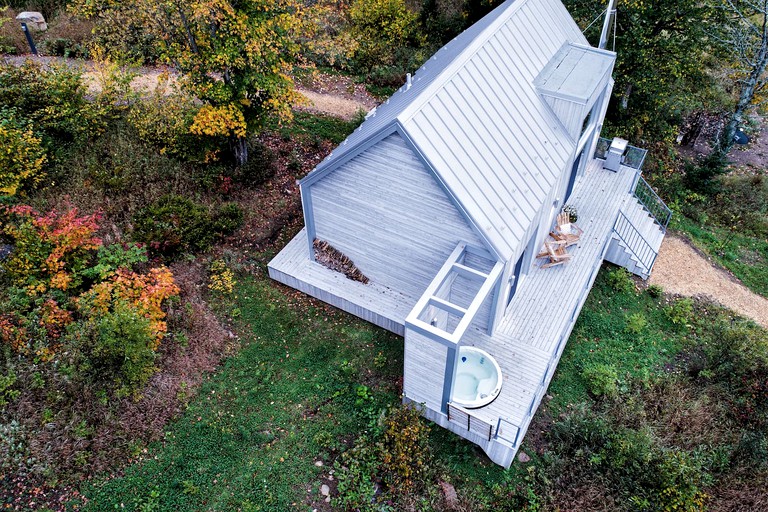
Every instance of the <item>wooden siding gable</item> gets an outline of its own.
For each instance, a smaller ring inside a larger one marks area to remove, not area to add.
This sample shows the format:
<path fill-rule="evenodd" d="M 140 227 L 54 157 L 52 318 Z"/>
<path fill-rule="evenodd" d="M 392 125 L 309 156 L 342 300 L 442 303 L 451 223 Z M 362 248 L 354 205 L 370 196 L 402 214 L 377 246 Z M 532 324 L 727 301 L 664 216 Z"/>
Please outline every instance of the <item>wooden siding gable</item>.
<path fill-rule="evenodd" d="M 316 238 L 325 240 L 354 261 L 355 265 L 374 282 L 416 298 L 421 295 L 459 240 L 481 247 L 485 246 L 483 240 L 440 186 L 433 172 L 421 161 L 405 139 L 395 131 L 320 180 L 314 182 L 305 191 L 311 199 L 311 215 Z"/>
<path fill-rule="evenodd" d="M 504 261 L 499 252 L 459 200 L 436 171 L 433 165 L 413 141 L 405 129 L 399 121 L 394 121 L 381 129 L 364 140 L 357 143 L 357 147 L 323 166 L 319 166 L 298 182 L 301 187 L 305 221 L 311 241 L 315 237 L 314 220 L 311 205 L 311 187 L 353 159 L 363 154 L 369 149 L 388 137 L 395 134 L 401 137 L 408 148 L 419 160 L 470 227 L 474 233 L 482 242 L 482 246 L 492 254 L 498 261 Z"/>

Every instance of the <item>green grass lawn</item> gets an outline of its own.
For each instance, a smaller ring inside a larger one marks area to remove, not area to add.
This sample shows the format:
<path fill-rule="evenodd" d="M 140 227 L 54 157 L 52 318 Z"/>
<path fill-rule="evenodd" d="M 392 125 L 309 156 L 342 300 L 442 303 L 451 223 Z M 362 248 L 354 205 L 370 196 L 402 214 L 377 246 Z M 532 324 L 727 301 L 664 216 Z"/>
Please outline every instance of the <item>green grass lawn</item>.
<path fill-rule="evenodd" d="M 138 509 L 143 510 L 311 510 L 320 503 L 319 488 L 333 460 L 374 423 L 381 409 L 399 403 L 399 381 L 402 370 L 402 339 L 280 286 L 263 277 L 241 277 L 234 306 L 242 312 L 237 322 L 243 346 L 203 385 L 183 416 L 167 428 L 165 440 L 150 446 L 140 462 L 127 467 L 123 475 L 90 483 L 82 490 L 88 499 L 86 510 Z M 434 425 L 429 438 L 432 466 L 416 510 L 432 510 L 439 501 L 438 479 L 453 483 L 466 510 L 535 510 L 543 503 L 559 503 L 554 469 L 580 455 L 554 452 L 545 430 L 556 427 L 579 405 L 601 411 L 605 400 L 594 395 L 595 384 L 585 377 L 584 368 L 597 365 L 610 370 L 620 401 L 641 389 L 666 377 L 682 350 L 687 350 L 705 333 L 706 321 L 693 326 L 671 321 L 667 299 L 626 287 L 627 279 L 603 268 L 570 339 L 549 392 L 551 396 L 539 410 L 522 449 L 533 458 L 528 464 L 516 463 L 508 471 L 493 464 L 475 446 Z"/>
<path fill-rule="evenodd" d="M 280 290 L 270 280 L 245 278 L 239 284 L 237 305 L 243 313 L 238 323 L 244 334 L 242 351 L 229 359 L 202 387 L 181 419 L 169 426 L 164 440 L 151 446 L 143 461 L 127 468 L 123 477 L 97 482 L 84 491 L 90 500 L 85 510 L 111 510 L 116 507 L 139 508 L 146 510 L 275 510 L 307 509 L 305 500 L 317 497 L 318 485 L 313 484 L 324 469 L 314 465 L 316 460 L 328 457 L 368 426 L 372 411 L 397 400 L 396 386 L 402 367 L 402 341 L 398 337 L 337 312 L 306 306 L 306 300 Z M 359 392 L 365 391 L 371 397 L 361 406 L 356 405 Z"/>

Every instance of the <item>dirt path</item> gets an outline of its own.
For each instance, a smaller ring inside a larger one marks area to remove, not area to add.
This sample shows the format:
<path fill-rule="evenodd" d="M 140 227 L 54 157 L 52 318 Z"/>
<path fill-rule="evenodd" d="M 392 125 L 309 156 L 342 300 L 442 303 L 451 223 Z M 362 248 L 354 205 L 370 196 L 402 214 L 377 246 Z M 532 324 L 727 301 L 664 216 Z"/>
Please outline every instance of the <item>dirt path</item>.
<path fill-rule="evenodd" d="M 768 299 L 754 293 L 747 288 L 726 271 L 714 265 L 682 238 L 667 234 L 650 278 L 650 284 L 660 285 L 666 292 L 689 296 L 704 296 L 753 320 L 761 326 L 768 328 Z"/>
<path fill-rule="evenodd" d="M 355 82 L 348 77 L 315 72 L 298 80 L 297 91 L 306 99 L 295 106 L 297 109 L 339 117 L 350 121 L 361 112 L 366 113 L 379 103 L 366 90 L 364 85 Z M 90 93 L 101 92 L 103 80 L 99 66 L 91 61 L 53 57 L 25 55 L 21 56 L 0 56 L 0 58 L 19 66 L 29 58 L 46 66 L 53 64 L 62 64 L 81 70 L 83 81 Z M 130 84 L 133 90 L 147 94 L 154 92 L 158 86 L 161 76 L 166 78 L 168 87 L 164 90 L 169 93 L 175 85 L 176 81 L 173 70 L 165 65 L 156 67 L 141 67 L 134 70 L 136 76 Z"/>

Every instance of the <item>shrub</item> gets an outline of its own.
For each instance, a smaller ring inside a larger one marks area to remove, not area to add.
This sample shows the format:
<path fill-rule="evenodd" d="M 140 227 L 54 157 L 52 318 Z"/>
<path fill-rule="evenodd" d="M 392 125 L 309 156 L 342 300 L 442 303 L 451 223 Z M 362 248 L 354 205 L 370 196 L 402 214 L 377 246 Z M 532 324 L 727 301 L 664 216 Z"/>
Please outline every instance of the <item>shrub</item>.
<path fill-rule="evenodd" d="M 141 388 L 147 381 L 154 371 L 157 345 L 150 320 L 139 313 L 137 309 L 123 302 L 117 302 L 111 310 L 86 324 L 86 330 L 89 339 L 85 340 L 85 351 L 88 365 L 83 369 L 96 381 L 113 386 L 118 396 L 130 394 Z"/>
<path fill-rule="evenodd" d="M 0 194 L 15 195 L 19 187 L 27 187 L 38 183 L 42 177 L 42 170 L 47 158 L 40 138 L 34 134 L 30 123 L 22 121 L 18 118 L 14 109 L 3 108 L 0 112 L 0 162 Z"/>
<path fill-rule="evenodd" d="M 15 372 L 10 368 L 5 375 L 0 374 L 0 408 L 6 405 L 11 401 L 17 398 L 21 391 L 13 389 L 17 379 Z"/>
<path fill-rule="evenodd" d="M 222 296 L 228 296 L 232 295 L 236 282 L 232 271 L 223 260 L 218 259 L 211 262 L 208 288 L 213 292 Z"/>
<path fill-rule="evenodd" d="M 619 390 L 618 386 L 619 380 L 617 371 L 615 367 L 611 365 L 599 363 L 592 363 L 583 368 L 581 375 L 585 382 L 588 390 L 593 396 L 605 396 L 611 398 L 618 396 Z"/>
<path fill-rule="evenodd" d="M 68 58 L 88 58 L 88 51 L 86 47 L 68 38 L 53 38 L 51 39 L 47 39 L 41 43 L 39 49 L 42 54 L 52 56 L 58 56 Z"/>
<path fill-rule="evenodd" d="M 643 314 L 638 312 L 630 315 L 626 317 L 626 323 L 625 330 L 630 333 L 634 334 L 638 334 L 644 330 L 648 323 L 647 319 Z"/>
<path fill-rule="evenodd" d="M 173 257 L 183 252 L 190 252 L 208 249 L 214 241 L 219 232 L 214 228 L 209 210 L 204 206 L 184 197 L 176 195 L 167 195 L 138 211 L 133 220 L 134 224 L 133 236 L 136 241 L 145 242 L 153 250 L 168 257 Z"/>
<path fill-rule="evenodd" d="M 423 485 L 431 459 L 428 443 L 429 428 L 425 422 L 421 420 L 419 410 L 412 406 L 402 405 L 390 409 L 383 420 L 384 432 L 382 438 L 382 469 L 385 481 L 389 484 L 390 488 L 399 493 L 408 493 Z"/>
<path fill-rule="evenodd" d="M 101 133 L 105 126 L 103 117 L 105 108 L 112 108 L 110 106 L 87 100 L 80 72 L 62 65 L 50 64 L 44 67 L 32 60 L 28 60 L 19 66 L 9 63 L 0 63 L 0 105 L 13 105 L 18 113 L 31 121 L 34 127 L 44 135 L 43 142 L 48 146 L 57 141 L 84 141 Z"/>
<path fill-rule="evenodd" d="M 664 292 L 663 288 L 660 285 L 654 284 L 648 286 L 647 291 L 648 295 L 649 295 L 653 298 L 659 298 L 663 296 Z"/>
<path fill-rule="evenodd" d="M 82 272 L 88 265 L 92 252 L 101 245 L 101 240 L 95 236 L 97 229 L 98 214 L 79 217 L 77 209 L 73 208 L 62 214 L 53 210 L 44 215 L 27 206 L 21 205 L 4 210 L 10 219 L 1 232 L 13 240 L 14 248 L 10 256 L 0 264 L 14 285 L 24 287 L 33 293 L 43 293 L 49 288 L 63 290 L 78 287 L 82 280 Z"/>
<path fill-rule="evenodd" d="M 238 229 L 243 223 L 244 217 L 244 213 L 241 207 L 236 203 L 225 203 L 217 210 L 213 216 L 212 223 L 212 227 L 217 234 L 224 235 L 229 235 Z"/>
<path fill-rule="evenodd" d="M 366 510 L 378 510 L 377 504 L 387 498 L 399 499 L 422 487 L 427 479 L 431 458 L 428 443 L 429 427 L 420 417 L 419 411 L 411 405 L 399 405 L 388 410 L 380 419 L 378 428 L 374 430 L 371 436 L 362 436 L 357 439 L 353 448 L 342 454 L 340 461 L 336 463 L 338 482 L 339 504 L 347 509 Z M 389 495 L 375 496 L 375 481 L 384 481 L 388 486 Z"/>
<path fill-rule="evenodd" d="M 133 309 L 144 318 L 148 319 L 154 349 L 156 349 L 167 329 L 165 318 L 165 313 L 162 309 L 163 302 L 179 294 L 179 288 L 174 282 L 172 273 L 165 267 L 152 268 L 147 274 L 140 274 L 124 269 L 117 270 L 109 279 L 95 285 L 78 298 L 78 308 L 89 318 L 99 318 L 114 312 L 116 307 L 122 307 L 125 303 Z"/>
<path fill-rule="evenodd" d="M 693 318 L 693 301 L 688 298 L 677 299 L 672 305 L 666 307 L 665 312 L 670 321 L 676 325 L 687 325 Z"/>
<path fill-rule="evenodd" d="M 739 322 L 732 324 L 721 323 L 710 341 L 708 356 L 714 378 L 723 385 L 734 416 L 740 423 L 750 428 L 761 429 L 768 427 L 768 335 L 765 330 Z"/>
<path fill-rule="evenodd" d="M 692 511 L 702 510 L 706 496 L 701 489 L 703 485 L 703 473 L 700 465 L 684 452 L 659 447 L 650 429 L 636 430 L 617 425 L 585 407 L 579 407 L 565 417 L 554 422 L 549 435 L 551 440 L 560 450 L 563 455 L 571 457 L 571 464 L 585 465 L 593 472 L 607 476 L 626 502 L 632 504 L 632 509 L 642 511 Z"/>
<path fill-rule="evenodd" d="M 99 247 L 96 257 L 96 264 L 92 267 L 84 270 L 82 274 L 89 279 L 101 281 L 113 275 L 120 269 L 125 269 L 129 270 L 133 269 L 134 265 L 148 261 L 147 253 L 145 247 L 132 243 L 123 244 L 119 242 L 111 245 Z"/>
<path fill-rule="evenodd" d="M 337 499 L 339 507 L 345 510 L 373 511 L 378 510 L 375 504 L 376 499 L 375 494 L 376 490 L 375 481 L 379 463 L 380 453 L 375 444 L 368 437 L 362 436 L 355 441 L 354 447 L 343 453 L 340 459 L 336 464 L 337 488 L 339 495 Z"/>
<path fill-rule="evenodd" d="M 619 293 L 630 293 L 634 291 L 635 287 L 630 274 L 625 268 L 618 268 L 609 272 L 608 277 L 608 282 L 613 290 Z"/>
<path fill-rule="evenodd" d="M 92 37 L 93 23 L 80 17 L 75 16 L 65 10 L 60 10 L 50 22 L 48 30 L 44 33 L 45 39 L 40 46 L 45 49 L 47 54 L 75 58 L 88 58 L 88 45 Z"/>

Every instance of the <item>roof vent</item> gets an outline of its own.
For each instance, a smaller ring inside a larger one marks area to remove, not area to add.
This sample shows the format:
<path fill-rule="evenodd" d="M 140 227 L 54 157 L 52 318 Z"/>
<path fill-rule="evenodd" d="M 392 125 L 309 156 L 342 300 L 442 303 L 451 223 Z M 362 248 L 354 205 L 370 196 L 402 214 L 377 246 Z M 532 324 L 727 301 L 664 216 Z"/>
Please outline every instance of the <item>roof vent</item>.
<path fill-rule="evenodd" d="M 410 88 L 412 84 L 412 78 L 411 73 L 407 73 L 406 78 L 406 90 L 410 89 Z"/>

